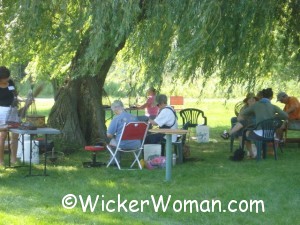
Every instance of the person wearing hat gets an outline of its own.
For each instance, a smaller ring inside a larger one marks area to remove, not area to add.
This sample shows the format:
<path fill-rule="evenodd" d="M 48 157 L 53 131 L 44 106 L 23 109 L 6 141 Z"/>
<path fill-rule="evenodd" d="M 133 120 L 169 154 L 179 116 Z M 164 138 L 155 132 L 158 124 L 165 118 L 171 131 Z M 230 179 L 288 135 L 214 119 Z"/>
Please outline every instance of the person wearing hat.
<path fill-rule="evenodd" d="M 288 119 L 291 124 L 293 123 L 293 120 L 300 120 L 300 105 L 299 100 L 295 97 L 289 96 L 284 92 L 279 92 L 277 95 L 277 101 L 281 102 L 281 103 L 285 104 L 284 108 L 283 109 L 288 115 Z M 277 138 L 280 140 L 284 139 L 283 138 L 283 133 L 287 128 L 287 122 L 285 121 L 282 125 L 276 132 Z"/>
<path fill-rule="evenodd" d="M 277 118 L 277 119 L 284 120 L 288 119 L 288 114 L 277 106 L 272 104 L 271 101 L 273 97 L 273 92 L 272 88 L 262 89 L 262 99 L 261 99 L 251 106 L 246 109 L 242 112 L 242 115 L 246 116 L 254 113 L 255 115 L 256 121 L 256 125 L 265 120 Z M 262 135 L 258 130 L 254 130 L 252 131 L 248 131 L 246 134 L 247 137 L 251 137 L 251 139 L 261 139 L 261 135 Z"/>
<path fill-rule="evenodd" d="M 154 120 L 157 115 L 159 109 L 156 104 L 155 102 L 156 96 L 156 92 L 155 88 L 151 87 L 147 90 L 147 100 L 143 105 L 139 106 L 137 106 L 137 109 L 145 109 L 145 116 L 139 116 L 138 119 L 142 121 L 148 121 L 149 118 Z"/>
<path fill-rule="evenodd" d="M 158 108 L 159 108 L 159 112 L 157 116 L 154 120 L 150 119 L 149 120 L 150 125 L 159 126 L 160 129 L 176 129 L 178 128 L 177 117 L 176 113 L 172 107 L 167 104 L 167 96 L 163 94 L 157 96 L 156 100 Z M 150 144 L 156 144 L 161 143 L 161 142 L 164 138 L 165 134 L 156 133 L 154 134 L 149 134 L 146 138 L 145 143 Z M 175 134 L 176 135 L 172 135 L 172 142 L 175 142 L 177 139 L 177 135 Z"/>
<path fill-rule="evenodd" d="M 239 138 L 240 144 L 242 144 L 242 142 L 243 128 L 248 127 L 255 124 L 255 118 L 254 114 L 246 116 L 242 114 L 243 111 L 252 105 L 255 104 L 258 99 L 254 93 L 248 93 L 243 101 L 244 105 L 241 109 L 239 115 L 238 113 L 237 121 L 234 126 L 233 126 L 229 132 L 225 132 L 220 136 L 224 139 L 229 139 L 230 136 L 234 134 L 236 134 Z M 246 146 L 249 152 L 250 157 L 254 158 L 255 156 L 255 154 L 253 150 L 250 142 L 246 142 Z"/>
<path fill-rule="evenodd" d="M 271 101 L 273 97 L 273 91 L 271 88 L 267 88 L 262 90 L 262 94 L 263 98 L 258 101 L 254 104 L 246 109 L 242 112 L 241 111 L 242 116 L 252 115 L 255 114 L 256 120 L 256 125 L 264 120 L 270 119 L 275 117 L 281 119 L 287 119 L 287 113 L 282 110 L 277 106 L 272 104 Z"/>
<path fill-rule="evenodd" d="M 300 119 L 300 105 L 299 100 L 295 97 L 289 96 L 284 92 L 279 92 L 277 96 L 277 101 L 281 102 L 281 103 L 285 104 L 283 111 L 284 110 L 287 114 L 288 112 L 288 119 L 291 120 L 296 120 Z"/>
<path fill-rule="evenodd" d="M 244 127 L 254 123 L 254 119 L 253 116 L 246 116 L 242 115 L 242 113 L 245 109 L 254 104 L 257 100 L 257 99 L 254 93 L 248 93 L 243 101 L 244 105 L 241 109 L 239 115 L 238 113 L 237 122 L 232 128 L 229 132 L 226 133 L 226 132 L 221 135 L 222 138 L 224 139 L 228 139 L 233 133 L 240 131 L 239 137 L 242 133 L 241 129 Z"/>

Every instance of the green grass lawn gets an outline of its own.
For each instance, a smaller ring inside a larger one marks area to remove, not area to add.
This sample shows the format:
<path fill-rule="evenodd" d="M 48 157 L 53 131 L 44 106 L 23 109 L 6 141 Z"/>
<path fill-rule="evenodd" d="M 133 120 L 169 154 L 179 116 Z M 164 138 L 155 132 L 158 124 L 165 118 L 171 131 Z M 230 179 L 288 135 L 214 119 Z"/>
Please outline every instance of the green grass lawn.
<path fill-rule="evenodd" d="M 229 141 L 222 140 L 219 136 L 220 132 L 229 127 L 235 101 L 229 102 L 225 106 L 221 100 L 211 100 L 198 103 L 189 101 L 186 106 L 192 106 L 202 109 L 208 117 L 208 124 L 210 128 L 211 143 L 197 143 L 190 140 L 191 152 L 191 159 L 184 163 L 175 165 L 172 170 L 172 178 L 171 182 L 165 182 L 165 170 L 126 170 L 120 171 L 115 168 L 82 168 L 82 161 L 90 161 L 90 154 L 81 150 L 66 156 L 55 164 L 49 163 L 47 167 L 49 176 L 33 177 L 25 177 L 28 172 L 28 167 L 0 170 L 0 224 L 146 224 L 273 224 L 299 224 L 299 209 L 300 191 L 299 168 L 300 150 L 298 144 L 291 144 L 284 146 L 284 153 L 279 152 L 277 162 L 269 152 L 266 160 L 259 162 L 255 160 L 246 160 L 239 162 L 233 162 L 227 159 L 233 153 L 229 153 Z M 76 206 L 71 209 L 67 209 L 62 206 L 62 199 L 69 194 L 73 194 L 77 200 Z M 232 204 L 232 209 L 237 209 L 240 202 L 242 210 L 246 208 L 248 202 L 248 210 L 244 212 L 229 212 L 226 204 L 235 199 L 237 204 Z M 165 204 L 169 198 L 169 207 L 156 209 L 153 205 L 153 201 L 157 201 L 162 197 Z M 262 212 L 262 204 L 258 205 L 258 214 L 254 204 L 250 213 L 250 200 L 262 200 L 264 204 L 264 212 Z M 86 207 L 85 203 L 88 196 L 95 202 L 98 195 L 98 201 L 94 208 Z M 106 161 L 110 157 L 106 151 L 98 155 L 99 161 Z M 43 165 L 35 165 L 32 173 L 42 173 Z M 221 213 L 217 206 L 213 207 L 213 201 L 222 203 Z M 125 205 L 118 208 L 118 196 Z M 131 158 L 126 155 L 123 162 L 128 163 Z M 80 195 L 83 200 L 83 207 L 81 207 Z M 193 204 L 186 200 L 195 200 Z M 46 105 L 43 112 L 47 112 Z M 38 110 L 42 108 L 37 105 Z"/>

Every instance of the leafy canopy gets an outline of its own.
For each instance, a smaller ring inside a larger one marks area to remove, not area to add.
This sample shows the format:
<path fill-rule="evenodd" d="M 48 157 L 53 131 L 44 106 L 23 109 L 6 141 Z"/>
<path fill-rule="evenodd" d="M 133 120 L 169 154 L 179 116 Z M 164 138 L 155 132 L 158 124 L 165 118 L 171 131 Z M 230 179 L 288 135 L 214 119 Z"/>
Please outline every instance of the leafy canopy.
<path fill-rule="evenodd" d="M 138 82 L 142 88 L 145 75 L 148 83 L 160 85 L 166 76 L 185 81 L 191 81 L 199 76 L 205 79 L 214 76 L 219 76 L 222 84 L 248 83 L 250 88 L 263 78 L 299 79 L 300 5 L 299 0 L 267 0 L 263 1 L 217 0 L 203 0 L 199 1 L 189 0 L 154 0 L 150 1 L 142 0 L 55 0 L 43 1 L 35 0 L 21 0 L 17 1 L 3 0 L 0 7 L 1 29 L 1 64 L 11 65 L 15 63 L 22 64 L 28 64 L 28 72 L 41 78 L 60 78 L 84 76 L 94 76 L 106 59 L 115 54 L 114 50 L 122 41 L 127 40 L 125 47 L 119 59 L 127 63 L 126 74 Z M 75 60 L 78 67 L 69 74 L 70 67 Z M 75 54 L 82 50 L 80 57 Z"/>
<path fill-rule="evenodd" d="M 208 78 L 217 75 L 221 78 L 221 83 L 233 85 L 247 82 L 250 89 L 265 78 L 289 80 L 290 79 L 299 79 L 300 60 L 300 27 L 298 21 L 300 21 L 300 2 L 296 0 L 282 1 L 228 1 L 222 0 L 186 1 L 174 0 L 157 2 L 151 1 L 152 5 L 147 10 L 147 19 L 142 22 L 129 39 L 124 57 L 125 61 L 131 61 L 131 65 L 140 65 L 140 70 L 136 73 L 140 78 L 144 74 L 150 77 L 150 82 L 154 82 L 161 75 L 172 74 L 174 79 L 183 79 L 183 81 L 191 81 L 195 78 Z"/>

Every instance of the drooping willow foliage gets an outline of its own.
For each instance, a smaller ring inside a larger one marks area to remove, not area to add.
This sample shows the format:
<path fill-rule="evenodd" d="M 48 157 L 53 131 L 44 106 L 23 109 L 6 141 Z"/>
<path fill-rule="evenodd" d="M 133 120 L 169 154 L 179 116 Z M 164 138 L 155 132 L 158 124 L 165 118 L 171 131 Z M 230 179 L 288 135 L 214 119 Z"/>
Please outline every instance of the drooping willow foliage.
<path fill-rule="evenodd" d="M 293 79 L 299 79 L 300 59 L 300 28 L 298 22 L 300 18 L 300 2 L 296 0 L 286 1 L 256 1 L 252 0 L 242 1 L 205 0 L 199 1 L 186 1 L 174 0 L 172 1 L 149 1 L 153 4 L 147 6 L 147 17 L 129 39 L 125 59 L 131 59 L 133 64 L 139 64 L 142 68 L 140 76 L 145 75 L 157 80 L 159 74 L 173 73 L 175 79 L 181 78 L 186 81 L 199 76 L 206 78 L 216 75 L 220 76 L 223 84 L 236 84 L 247 83 L 250 90 L 262 78 L 270 78 L 275 79 L 280 78 L 284 80 Z"/>
<path fill-rule="evenodd" d="M 261 79 L 268 78 L 280 81 L 281 76 L 285 80 L 299 78 L 299 38 L 300 4 L 298 0 L 97 0 L 1 0 L 0 5 L 0 64 L 8 66 L 12 68 L 16 65 L 26 66 L 26 71 L 31 77 L 43 80 L 50 79 L 56 88 L 55 103 L 49 115 L 48 124 L 63 131 L 65 141 L 80 144 L 93 143 L 94 138 L 105 137 L 105 118 L 102 105 L 102 95 L 108 72 L 117 56 L 122 59 L 126 69 L 119 72 L 128 76 L 123 80 L 117 78 L 118 86 L 123 83 L 127 83 L 128 95 L 135 89 L 141 90 L 150 84 L 160 87 L 166 79 L 169 83 L 181 81 L 192 82 L 191 87 L 195 86 L 194 78 L 201 77 L 204 84 L 209 77 L 217 78 L 229 91 L 236 84 L 248 84 L 249 91 Z"/>
<path fill-rule="evenodd" d="M 1 60 L 2 64 L 23 63 L 29 63 L 29 71 L 39 76 L 64 77 L 74 78 L 82 76 L 93 76 L 97 73 L 98 66 L 114 53 L 113 49 L 126 39 L 134 24 L 140 12 L 139 1 L 126 1 L 94 0 L 89 1 L 83 0 L 74 1 L 72 0 L 51 0 L 47 1 L 31 0 L 21 0 L 19 1 L 3 1 L 1 5 L 1 19 L 2 23 L 1 34 Z M 76 60 L 76 68 L 71 74 L 67 72 Z M 77 56 L 78 52 L 81 56 Z"/>
<path fill-rule="evenodd" d="M 123 58 L 130 65 L 127 72 L 139 82 L 146 79 L 148 83 L 160 84 L 165 76 L 173 75 L 174 79 L 189 81 L 196 77 L 208 78 L 216 75 L 221 77 L 221 82 L 225 84 L 243 83 L 248 82 L 251 87 L 257 80 L 267 77 L 284 77 L 284 79 L 299 79 L 300 43 L 300 4 L 299 0 L 198 0 L 126 0 L 50 0 L 46 1 L 34 0 L 1 0 L 0 57 L 1 64 L 10 65 L 16 63 L 29 65 L 27 70 L 41 79 L 50 78 L 74 78 L 82 76 L 95 76 L 101 64 L 115 52 L 115 47 L 126 41 Z M 77 67 L 69 73 L 70 69 L 75 63 Z"/>

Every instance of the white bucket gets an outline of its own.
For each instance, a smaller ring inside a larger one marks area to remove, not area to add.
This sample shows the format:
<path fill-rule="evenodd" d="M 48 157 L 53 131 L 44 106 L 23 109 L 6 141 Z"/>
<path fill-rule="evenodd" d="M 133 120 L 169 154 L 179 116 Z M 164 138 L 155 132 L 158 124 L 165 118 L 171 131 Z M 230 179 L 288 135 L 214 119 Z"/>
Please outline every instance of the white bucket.
<path fill-rule="evenodd" d="M 209 127 L 205 125 L 199 125 L 196 127 L 197 141 L 199 143 L 208 143 L 209 141 Z"/>
<path fill-rule="evenodd" d="M 161 156 L 161 145 L 159 144 L 145 144 L 144 147 L 144 160 L 146 161 L 153 156 Z"/>
<path fill-rule="evenodd" d="M 34 140 L 32 142 L 32 158 L 31 160 L 32 164 L 39 164 L 39 142 Z M 30 162 L 30 135 L 26 135 L 25 133 L 24 138 L 24 162 Z M 20 135 L 18 143 L 17 155 L 18 159 L 19 157 L 22 163 L 23 161 L 22 143 L 21 141 L 22 139 L 21 135 Z"/>

